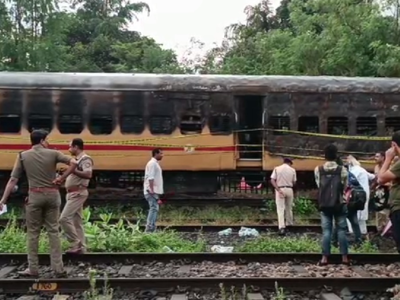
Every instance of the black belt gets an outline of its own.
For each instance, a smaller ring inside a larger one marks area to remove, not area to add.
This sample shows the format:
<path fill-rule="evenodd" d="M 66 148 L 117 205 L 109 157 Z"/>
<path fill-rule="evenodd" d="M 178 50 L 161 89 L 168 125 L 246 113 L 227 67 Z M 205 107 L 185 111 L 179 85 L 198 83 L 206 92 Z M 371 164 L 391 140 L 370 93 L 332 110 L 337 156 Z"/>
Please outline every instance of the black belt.
<path fill-rule="evenodd" d="M 291 186 L 278 186 L 278 188 L 294 188 Z"/>

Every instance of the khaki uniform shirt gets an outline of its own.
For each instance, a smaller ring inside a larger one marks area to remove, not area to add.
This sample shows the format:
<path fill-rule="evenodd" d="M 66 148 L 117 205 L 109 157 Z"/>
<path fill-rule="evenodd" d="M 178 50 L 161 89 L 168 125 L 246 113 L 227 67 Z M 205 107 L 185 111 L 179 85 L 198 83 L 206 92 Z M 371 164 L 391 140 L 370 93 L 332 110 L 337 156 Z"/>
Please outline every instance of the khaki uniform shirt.
<path fill-rule="evenodd" d="M 276 180 L 277 186 L 280 187 L 293 187 L 297 180 L 296 172 L 294 168 L 293 168 L 286 163 L 279 166 L 274 169 L 271 175 L 271 179 L 272 179 Z"/>
<path fill-rule="evenodd" d="M 22 161 L 22 165 L 18 155 L 11 173 L 11 177 L 20 179 L 24 170 L 25 170 L 29 186 L 29 188 L 41 188 L 45 187 L 50 188 L 54 187 L 53 181 L 56 179 L 57 163 L 69 164 L 72 158 L 56 150 L 45 148 L 40 145 L 34 145 L 31 149 L 21 153 Z"/>
<path fill-rule="evenodd" d="M 91 179 L 85 179 L 78 176 L 74 174 L 70 174 L 67 178 L 65 183 L 65 187 L 68 188 L 80 186 L 78 187 L 88 187 L 90 180 Z M 82 171 L 92 171 L 93 165 L 93 161 L 90 156 L 84 153 L 83 152 L 81 156 L 76 158 L 78 162 L 77 166 L 77 170 Z"/>

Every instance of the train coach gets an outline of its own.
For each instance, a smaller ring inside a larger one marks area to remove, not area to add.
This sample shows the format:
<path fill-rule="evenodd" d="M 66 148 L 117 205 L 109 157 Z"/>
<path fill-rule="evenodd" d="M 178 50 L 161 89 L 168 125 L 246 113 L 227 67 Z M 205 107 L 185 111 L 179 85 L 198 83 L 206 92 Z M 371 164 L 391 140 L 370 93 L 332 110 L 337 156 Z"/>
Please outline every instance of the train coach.
<path fill-rule="evenodd" d="M 50 130 L 50 146 L 66 152 L 70 140 L 75 137 L 82 137 L 86 144 L 86 151 L 94 157 L 96 174 L 93 186 L 122 188 L 141 184 L 143 169 L 154 147 L 161 147 L 166 155 L 162 163 L 167 186 L 174 192 L 215 193 L 223 180 L 238 180 L 246 176 L 262 182 L 275 166 L 281 163 L 282 155 L 294 158 L 294 165 L 305 181 L 312 182 L 311 172 L 321 161 L 323 147 L 329 142 L 335 142 L 342 153 L 353 153 L 358 155 L 368 169 L 372 167 L 371 156 L 389 145 L 388 137 L 393 131 L 400 130 L 399 106 L 400 102 L 400 79 L 327 77 L 263 76 L 123 74 L 37 73 L 18 73 L 2 72 L 0 76 L 0 167 L 2 180 L 6 180 L 18 152 L 29 148 L 29 133 L 33 128 Z"/>

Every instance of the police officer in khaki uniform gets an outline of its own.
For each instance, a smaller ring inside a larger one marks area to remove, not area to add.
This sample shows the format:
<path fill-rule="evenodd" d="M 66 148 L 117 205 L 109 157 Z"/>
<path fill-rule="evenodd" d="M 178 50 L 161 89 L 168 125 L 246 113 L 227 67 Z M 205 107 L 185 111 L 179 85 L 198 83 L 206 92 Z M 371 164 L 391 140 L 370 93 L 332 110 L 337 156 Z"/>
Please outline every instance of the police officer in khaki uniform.
<path fill-rule="evenodd" d="M 93 161 L 91 157 L 84 152 L 84 143 L 82 139 L 77 138 L 72 140 L 69 150 L 72 155 L 76 156 L 77 168 L 72 174 L 67 177 L 65 187 L 67 192 L 66 199 L 66 204 L 62 212 L 60 219 L 60 224 L 71 246 L 67 253 L 76 254 L 84 253 L 86 249 L 84 231 L 82 219 L 83 205 L 88 197 L 88 190 L 87 190 L 92 174 Z"/>
<path fill-rule="evenodd" d="M 74 171 L 77 165 L 75 159 L 71 158 L 56 150 L 48 149 L 49 145 L 47 140 L 48 132 L 41 130 L 33 130 L 30 137 L 32 148 L 19 154 L 15 162 L 11 175 L 0 202 L 0 208 L 6 203 L 11 191 L 14 189 L 18 181 L 25 171 L 29 186 L 29 192 L 25 207 L 26 211 L 27 238 L 28 258 L 29 268 L 19 274 L 26 276 L 38 276 L 38 269 L 39 265 L 38 256 L 38 246 L 40 231 L 44 223 L 48 233 L 50 248 L 51 266 L 57 277 L 65 275 L 62 259 L 62 254 L 61 243 L 59 235 L 59 219 L 61 200 L 58 185 L 65 180 L 66 177 Z M 56 178 L 56 169 L 57 163 L 63 163 L 69 166 L 62 176 Z"/>

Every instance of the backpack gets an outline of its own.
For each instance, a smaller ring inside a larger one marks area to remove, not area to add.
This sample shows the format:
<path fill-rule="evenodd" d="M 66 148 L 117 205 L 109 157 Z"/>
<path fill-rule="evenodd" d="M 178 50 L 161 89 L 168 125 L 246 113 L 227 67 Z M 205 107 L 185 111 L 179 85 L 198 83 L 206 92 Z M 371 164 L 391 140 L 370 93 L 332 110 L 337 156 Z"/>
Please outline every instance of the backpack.
<path fill-rule="evenodd" d="M 319 183 L 318 200 L 319 210 L 323 212 L 336 212 L 340 210 L 344 204 L 342 200 L 343 191 L 344 187 L 342 181 L 341 175 L 343 166 L 338 166 L 335 170 L 331 170 L 327 171 L 321 165 L 319 168 Z"/>
<path fill-rule="evenodd" d="M 355 175 L 350 172 L 349 171 L 348 182 L 348 186 L 350 190 L 349 196 L 347 200 L 347 203 L 348 209 L 353 211 L 364 210 L 367 199 L 366 193 L 360 184 Z"/>

